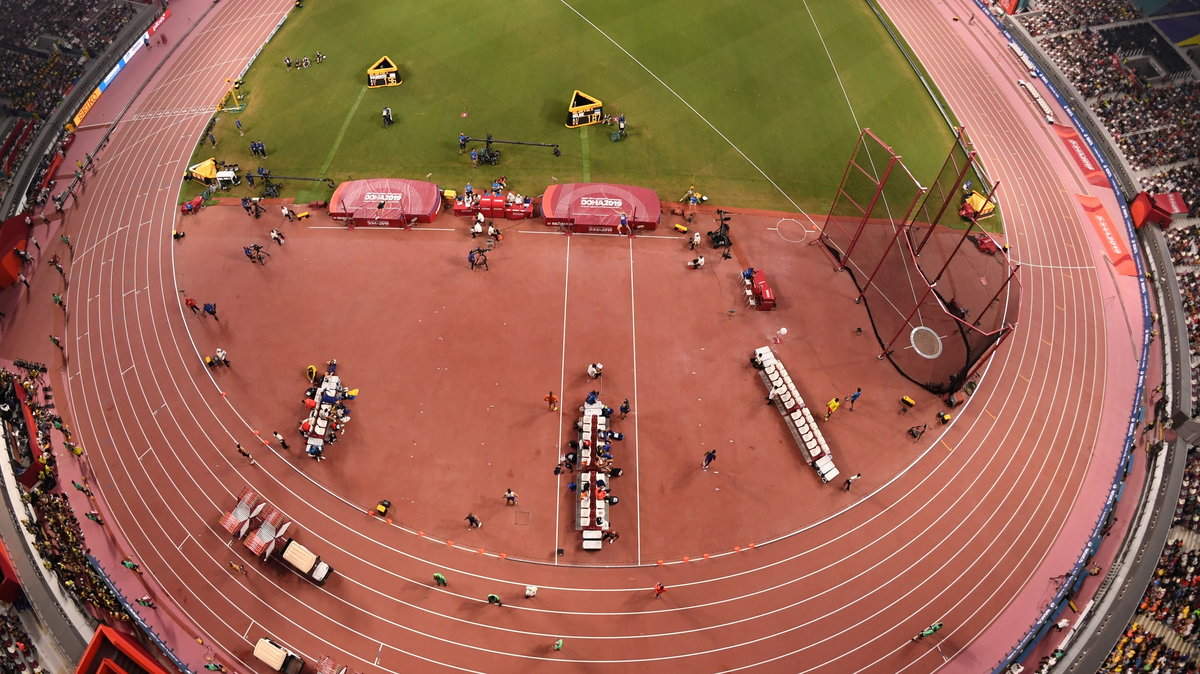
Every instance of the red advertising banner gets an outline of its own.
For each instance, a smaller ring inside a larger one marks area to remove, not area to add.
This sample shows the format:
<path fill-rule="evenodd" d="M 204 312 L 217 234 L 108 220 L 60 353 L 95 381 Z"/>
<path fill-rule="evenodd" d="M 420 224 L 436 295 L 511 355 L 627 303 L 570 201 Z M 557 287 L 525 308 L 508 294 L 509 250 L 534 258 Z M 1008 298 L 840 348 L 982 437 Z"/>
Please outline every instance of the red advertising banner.
<path fill-rule="evenodd" d="M 1118 273 L 1127 276 L 1137 276 L 1137 271 L 1129 247 L 1116 222 L 1111 219 L 1099 199 L 1088 195 L 1082 195 L 1077 194 L 1076 198 L 1087 215 L 1101 242 L 1111 263 Z"/>
<path fill-rule="evenodd" d="M 1090 184 L 1099 187 L 1111 187 L 1103 171 L 1077 131 L 1073 128 L 1053 123 L 1052 127 L 1063 143 L 1068 153 L 1074 160 L 1077 166 Z"/>
<path fill-rule="evenodd" d="M 1155 194 L 1153 197 L 1154 205 L 1167 213 L 1174 214 L 1187 213 L 1189 209 L 1181 192 L 1171 192 L 1163 194 Z"/>

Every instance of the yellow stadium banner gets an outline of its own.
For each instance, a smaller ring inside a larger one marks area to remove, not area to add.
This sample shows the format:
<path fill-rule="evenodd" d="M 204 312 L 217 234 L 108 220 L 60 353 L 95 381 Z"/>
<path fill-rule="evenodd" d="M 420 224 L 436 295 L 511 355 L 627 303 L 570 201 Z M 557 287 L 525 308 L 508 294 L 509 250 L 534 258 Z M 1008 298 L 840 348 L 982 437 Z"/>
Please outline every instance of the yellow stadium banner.
<path fill-rule="evenodd" d="M 100 96 L 102 91 L 97 87 L 85 101 L 72 119 L 73 124 L 78 127 Z"/>

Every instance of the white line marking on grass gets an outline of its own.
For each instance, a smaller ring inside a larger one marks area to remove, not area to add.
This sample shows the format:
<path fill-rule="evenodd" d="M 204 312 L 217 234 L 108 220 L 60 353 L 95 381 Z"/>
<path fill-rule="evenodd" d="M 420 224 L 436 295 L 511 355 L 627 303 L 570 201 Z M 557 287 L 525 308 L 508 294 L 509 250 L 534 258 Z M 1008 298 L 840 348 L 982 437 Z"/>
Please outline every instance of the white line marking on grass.
<path fill-rule="evenodd" d="M 812 13 L 807 0 L 804 0 L 804 5 L 820 42 L 828 58 L 833 73 L 849 109 L 854 125 L 856 131 L 862 128 L 859 122 L 844 85 L 825 40 Z"/>
<path fill-rule="evenodd" d="M 327 169 L 331 162 L 343 139 L 349 124 L 355 113 L 366 91 L 367 87 L 363 86 L 350 111 L 345 118 L 336 138 L 317 175 L 319 177 L 324 177 Z"/>
<path fill-rule="evenodd" d="M 585 16 L 573 7 L 565 0 L 559 2 L 569 9 L 632 60 L 673 95 L 699 118 L 757 171 L 799 212 L 804 213 L 803 209 L 768 175 L 724 134 L 685 99 L 658 76 L 614 39 Z"/>

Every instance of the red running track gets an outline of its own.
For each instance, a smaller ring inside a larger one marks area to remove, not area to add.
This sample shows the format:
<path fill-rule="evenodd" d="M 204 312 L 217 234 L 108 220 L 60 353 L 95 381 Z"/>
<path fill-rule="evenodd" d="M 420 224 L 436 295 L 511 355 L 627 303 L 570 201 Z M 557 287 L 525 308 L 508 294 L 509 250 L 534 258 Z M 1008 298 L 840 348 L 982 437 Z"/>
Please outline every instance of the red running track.
<path fill-rule="evenodd" d="M 980 390 L 941 437 L 931 434 L 919 459 L 851 508 L 753 552 L 664 567 L 585 568 L 517 563 L 431 543 L 395 527 L 364 527 L 361 511 L 282 466 L 278 453 L 259 453 L 262 468 L 231 460 L 232 442 L 249 443 L 256 393 L 248 384 L 221 395 L 211 373 L 197 366 L 197 354 L 210 346 L 179 304 L 180 261 L 170 236 L 178 177 L 207 118 L 206 107 L 255 51 L 290 3 L 274 0 L 222 3 L 157 76 L 116 132 L 68 225 L 77 241 L 70 296 L 68 388 L 72 419 L 85 445 L 109 518 L 154 577 L 161 603 L 170 602 L 245 671 L 265 671 L 248 656 L 254 639 L 268 633 L 310 658 L 324 654 L 363 672 L 436 671 L 680 671 L 983 672 L 1013 644 L 1052 589 L 1046 581 L 1078 553 L 1113 470 L 1133 389 L 1133 345 L 1119 308 L 1103 299 L 1130 296 L 1127 282 L 1108 275 L 1070 194 L 1085 189 L 1016 91 L 1018 69 L 989 27 L 952 22 L 944 6 L 901 0 L 884 3 L 975 140 L 993 178 L 1003 180 L 1010 249 L 1023 266 L 1020 328 L 992 361 Z M 214 530 L 214 518 L 248 482 L 288 514 L 338 570 L 336 592 L 311 587 L 298 578 L 276 574 L 229 575 L 224 565 L 237 557 Z M 268 352 L 305 338 L 305 322 L 251 337 Z M 536 600 L 494 608 L 482 596 L 500 587 L 507 598 L 527 584 L 542 588 Z M 238 320 L 202 326 L 225 339 L 241 339 Z M 911 635 L 937 619 L 947 625 L 935 638 L 912 644 Z M 448 590 L 431 590 L 428 576 L 440 568 L 453 580 Z M 246 313 L 231 286 L 220 302 L 228 311 Z M 655 601 L 647 589 L 660 579 L 672 589 Z M 981 78 L 996 88 L 986 102 L 978 100 Z M 561 636 L 568 646 L 559 653 L 549 647 Z M 833 499 L 829 488 L 811 498 Z"/>

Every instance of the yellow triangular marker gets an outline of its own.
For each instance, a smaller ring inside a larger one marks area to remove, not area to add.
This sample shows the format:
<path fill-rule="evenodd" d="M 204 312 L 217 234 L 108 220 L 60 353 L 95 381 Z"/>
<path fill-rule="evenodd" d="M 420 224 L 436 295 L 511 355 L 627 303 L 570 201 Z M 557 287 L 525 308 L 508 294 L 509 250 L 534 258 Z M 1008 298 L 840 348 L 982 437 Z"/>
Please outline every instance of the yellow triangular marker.
<path fill-rule="evenodd" d="M 603 121 L 602 101 L 579 90 L 574 90 L 568 109 L 568 114 L 566 120 L 566 127 L 572 128 L 600 123 Z"/>

